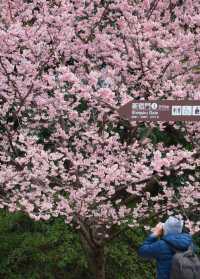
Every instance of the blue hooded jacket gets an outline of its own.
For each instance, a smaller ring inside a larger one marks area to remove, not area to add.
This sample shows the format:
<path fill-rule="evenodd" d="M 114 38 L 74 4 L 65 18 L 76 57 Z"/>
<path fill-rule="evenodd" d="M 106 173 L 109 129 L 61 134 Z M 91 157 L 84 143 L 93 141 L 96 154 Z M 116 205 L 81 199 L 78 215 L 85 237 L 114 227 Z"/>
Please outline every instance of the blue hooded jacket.
<path fill-rule="evenodd" d="M 192 236 L 186 233 L 181 233 L 179 234 L 168 234 L 164 236 L 159 240 L 158 239 L 154 234 L 151 234 L 144 242 L 140 247 L 138 252 L 140 256 L 150 259 L 154 258 L 157 262 L 157 279 L 170 279 L 170 272 L 171 268 L 172 260 L 174 253 L 168 242 L 173 245 L 175 249 L 184 251 L 187 250 L 192 243 Z"/>

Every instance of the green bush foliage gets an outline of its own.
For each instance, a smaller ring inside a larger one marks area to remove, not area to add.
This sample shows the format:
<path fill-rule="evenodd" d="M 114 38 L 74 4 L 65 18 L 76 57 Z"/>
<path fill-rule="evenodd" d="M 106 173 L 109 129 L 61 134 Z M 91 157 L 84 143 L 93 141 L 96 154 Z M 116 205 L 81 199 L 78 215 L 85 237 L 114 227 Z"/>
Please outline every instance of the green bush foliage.
<path fill-rule="evenodd" d="M 25 215 L 20 212 L 10 214 L 5 211 L 2 211 L 0 217 L 0 278 L 11 279 L 62 279 L 66 278 L 68 279 L 89 278 L 86 260 L 77 234 L 72 232 L 72 230 L 68 227 L 66 225 L 62 219 L 58 219 L 45 222 L 41 221 L 37 222 L 32 221 Z"/>
<path fill-rule="evenodd" d="M 146 236 L 142 229 L 133 230 L 128 228 L 122 232 L 118 238 L 114 239 L 107 248 L 107 267 L 106 265 L 107 273 L 107 278 L 110 279 L 145 279 L 143 278 L 154 279 L 155 277 L 155 262 L 150 262 L 138 256 L 137 252 L 138 248 L 144 240 Z"/>
<path fill-rule="evenodd" d="M 0 210 L 0 279 L 84 279 L 92 279 L 89 269 L 86 257 L 80 242 L 78 233 L 64 223 L 62 218 L 53 219 L 45 222 L 41 221 L 35 222 L 21 212 L 13 213 L 9 213 L 4 210 Z M 107 259 L 106 266 L 106 279 L 133 279 L 154 278 L 154 264 L 148 262 L 138 257 L 137 253 L 137 249 L 145 237 L 143 230 L 134 231 L 128 228 L 116 238 L 112 240 L 106 249 L 106 255 Z"/>

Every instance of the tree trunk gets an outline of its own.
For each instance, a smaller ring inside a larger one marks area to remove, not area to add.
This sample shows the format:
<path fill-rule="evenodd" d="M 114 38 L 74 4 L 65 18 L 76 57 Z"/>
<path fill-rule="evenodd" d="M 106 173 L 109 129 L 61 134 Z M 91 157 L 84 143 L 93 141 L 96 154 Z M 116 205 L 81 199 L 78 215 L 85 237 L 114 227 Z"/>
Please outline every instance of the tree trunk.
<path fill-rule="evenodd" d="M 86 253 L 88 262 L 89 268 L 93 274 L 93 278 L 96 279 L 105 279 L 105 259 L 104 246 L 95 246 L 91 247 L 83 236 L 81 234 L 81 241 L 84 249 Z"/>
<path fill-rule="evenodd" d="M 94 253 L 93 258 L 94 271 L 95 279 L 105 279 L 105 260 L 104 247 L 99 248 L 95 249 Z"/>

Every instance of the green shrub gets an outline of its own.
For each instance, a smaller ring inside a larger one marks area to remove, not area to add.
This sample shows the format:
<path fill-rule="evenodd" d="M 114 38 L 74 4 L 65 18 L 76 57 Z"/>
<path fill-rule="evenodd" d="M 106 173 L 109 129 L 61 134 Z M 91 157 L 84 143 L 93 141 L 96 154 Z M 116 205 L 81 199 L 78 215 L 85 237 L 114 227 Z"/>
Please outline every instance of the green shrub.
<path fill-rule="evenodd" d="M 52 221 L 46 222 L 41 221 L 37 222 L 32 221 L 25 215 L 19 212 L 14 214 L 10 214 L 4 211 L 0 214 L 0 278 L 11 279 L 55 279 L 64 278 L 71 279 L 84 278 L 88 278 L 87 263 L 79 241 L 78 235 L 72 232 L 72 230 L 68 227 L 66 225 L 62 219 L 57 219 Z"/>
<path fill-rule="evenodd" d="M 135 230 L 127 229 L 116 239 L 111 242 L 107 249 L 107 267 L 106 265 L 107 273 L 107 278 L 110 279 L 116 278 L 117 279 L 144 279 L 142 278 L 155 279 L 155 263 L 147 261 L 142 258 L 138 256 L 137 251 L 139 246 L 144 240 L 146 236 L 143 230 L 139 229 Z"/>

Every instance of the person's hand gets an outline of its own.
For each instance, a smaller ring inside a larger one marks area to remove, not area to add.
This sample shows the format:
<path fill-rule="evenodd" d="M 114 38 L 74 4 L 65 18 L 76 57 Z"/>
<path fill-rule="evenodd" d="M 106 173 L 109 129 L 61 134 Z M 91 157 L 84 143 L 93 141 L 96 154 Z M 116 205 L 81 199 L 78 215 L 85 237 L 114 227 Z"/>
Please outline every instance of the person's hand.
<path fill-rule="evenodd" d="M 154 229 L 153 230 L 153 234 L 157 237 L 158 237 L 162 236 L 163 232 L 163 224 L 162 223 L 158 223 Z"/>

